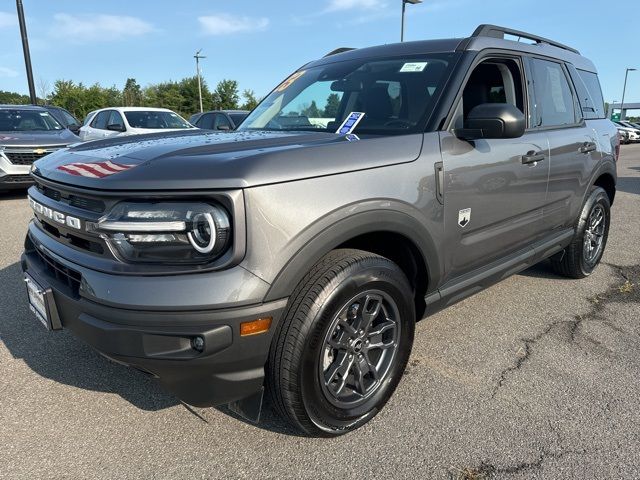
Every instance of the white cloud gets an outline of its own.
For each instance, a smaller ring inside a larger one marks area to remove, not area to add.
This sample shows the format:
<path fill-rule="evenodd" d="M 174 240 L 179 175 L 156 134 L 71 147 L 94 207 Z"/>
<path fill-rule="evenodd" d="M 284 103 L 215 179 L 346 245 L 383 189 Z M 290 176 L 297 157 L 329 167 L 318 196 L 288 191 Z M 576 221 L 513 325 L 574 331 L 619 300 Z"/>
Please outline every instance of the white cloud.
<path fill-rule="evenodd" d="M 386 7 L 386 3 L 379 0 L 330 0 L 325 12 L 332 12 L 350 10 L 354 9 L 363 10 L 374 10 Z"/>
<path fill-rule="evenodd" d="M 54 15 L 54 23 L 51 29 L 51 34 L 58 37 L 63 37 L 67 39 L 71 39 L 75 42 L 83 42 L 87 40 L 99 40 L 103 41 L 118 40 L 126 37 L 139 36 L 149 33 L 155 30 L 151 24 L 135 17 L 102 14 L 78 15 L 60 13 Z"/>
<path fill-rule="evenodd" d="M 17 25 L 17 14 L 14 14 L 6 12 L 0 12 L 0 28 L 8 27 L 12 26 Z"/>
<path fill-rule="evenodd" d="M 0 67 L 0 77 L 9 77 L 11 78 L 16 77 L 20 74 L 18 72 L 10 68 L 6 67 Z"/>
<path fill-rule="evenodd" d="M 263 17 L 259 18 L 255 18 L 244 16 L 237 16 L 225 14 L 217 14 L 219 15 L 202 16 L 198 18 L 203 33 L 209 35 L 221 35 L 245 32 L 261 31 L 266 29 L 269 24 L 269 19 Z"/>

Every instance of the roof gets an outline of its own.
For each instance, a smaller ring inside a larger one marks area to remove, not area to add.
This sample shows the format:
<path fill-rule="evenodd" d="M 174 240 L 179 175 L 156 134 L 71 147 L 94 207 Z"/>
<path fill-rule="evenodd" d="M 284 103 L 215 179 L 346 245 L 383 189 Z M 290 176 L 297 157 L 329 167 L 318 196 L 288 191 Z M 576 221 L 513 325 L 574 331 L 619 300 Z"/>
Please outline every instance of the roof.
<path fill-rule="evenodd" d="M 467 51 L 477 52 L 487 49 L 497 49 L 534 54 L 558 59 L 572 64 L 578 69 L 596 72 L 595 67 L 591 61 L 579 54 L 577 50 L 549 39 L 528 33 L 493 25 L 480 25 L 470 37 L 446 39 L 416 41 L 390 44 L 357 49 L 337 49 L 320 59 L 306 65 L 306 67 L 319 66 L 339 61 L 369 58 L 418 55 L 422 54 Z M 527 40 L 532 43 L 527 43 L 518 39 Z"/>
<path fill-rule="evenodd" d="M 0 104 L 0 109 L 22 109 L 39 111 L 46 110 L 44 107 L 36 105 L 20 105 L 4 104 Z"/>
<path fill-rule="evenodd" d="M 176 113 L 169 110 L 171 109 L 152 107 L 121 107 L 123 106 L 117 107 L 107 107 L 100 109 L 95 110 L 89 113 L 99 112 L 105 110 L 116 110 L 121 112 L 134 111 L 160 111 Z"/>

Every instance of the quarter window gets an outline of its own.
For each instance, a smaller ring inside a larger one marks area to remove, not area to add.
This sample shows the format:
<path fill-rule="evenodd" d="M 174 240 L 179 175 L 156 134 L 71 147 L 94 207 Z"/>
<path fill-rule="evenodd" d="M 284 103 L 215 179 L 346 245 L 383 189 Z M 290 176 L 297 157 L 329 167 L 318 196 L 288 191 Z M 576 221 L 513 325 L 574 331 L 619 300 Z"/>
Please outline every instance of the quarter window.
<path fill-rule="evenodd" d="M 576 124 L 576 118 L 575 101 L 564 70 L 560 64 L 554 62 L 538 59 L 532 59 L 532 63 L 537 116 L 537 126 L 544 127 L 553 127 Z"/>

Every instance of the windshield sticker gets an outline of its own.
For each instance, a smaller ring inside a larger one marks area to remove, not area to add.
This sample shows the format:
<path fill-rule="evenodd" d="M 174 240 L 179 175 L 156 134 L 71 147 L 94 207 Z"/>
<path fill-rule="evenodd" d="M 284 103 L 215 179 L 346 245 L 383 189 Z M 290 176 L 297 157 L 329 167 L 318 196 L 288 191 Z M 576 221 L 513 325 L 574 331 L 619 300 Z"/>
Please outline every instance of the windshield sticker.
<path fill-rule="evenodd" d="M 414 72 L 423 72 L 426 67 L 428 63 L 429 62 L 411 62 L 407 63 L 404 63 L 400 70 L 399 69 L 399 73 Z"/>
<path fill-rule="evenodd" d="M 347 117 L 342 124 L 338 129 L 336 133 L 340 135 L 346 135 L 351 134 L 358 124 L 361 121 L 365 114 L 364 112 L 351 112 Z"/>
<path fill-rule="evenodd" d="M 278 86 L 275 91 L 278 92 L 282 92 L 288 88 L 291 85 L 307 71 L 303 70 L 297 72 L 293 74 Z"/>
<path fill-rule="evenodd" d="M 48 116 L 48 113 L 46 112 L 39 112 L 39 115 L 44 117 Z"/>

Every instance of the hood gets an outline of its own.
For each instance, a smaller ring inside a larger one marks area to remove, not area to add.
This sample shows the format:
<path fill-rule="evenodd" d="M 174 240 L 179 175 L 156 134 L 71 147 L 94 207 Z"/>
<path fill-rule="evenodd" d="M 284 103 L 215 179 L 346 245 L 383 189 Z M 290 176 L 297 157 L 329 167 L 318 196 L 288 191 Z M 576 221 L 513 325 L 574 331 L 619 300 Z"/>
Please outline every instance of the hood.
<path fill-rule="evenodd" d="M 64 147 L 70 144 L 80 141 L 79 137 L 75 135 L 67 129 L 62 130 L 48 131 L 14 132 L 0 132 L 0 147 Z"/>
<path fill-rule="evenodd" d="M 165 190 L 242 188 L 347 172 L 412 161 L 420 155 L 423 134 L 363 138 L 339 136 L 331 133 L 313 132 L 283 132 L 261 131 L 212 132 L 197 130 L 190 132 L 179 132 L 134 136 L 89 142 L 54 152 L 35 163 L 35 174 L 56 182 L 102 190 Z"/>

